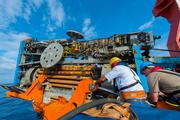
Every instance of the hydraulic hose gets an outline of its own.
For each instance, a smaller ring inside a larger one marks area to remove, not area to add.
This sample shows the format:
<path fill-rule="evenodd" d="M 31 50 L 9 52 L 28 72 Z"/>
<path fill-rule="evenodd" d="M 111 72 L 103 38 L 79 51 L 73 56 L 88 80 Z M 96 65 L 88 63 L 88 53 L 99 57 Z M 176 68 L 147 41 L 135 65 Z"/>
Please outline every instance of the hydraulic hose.
<path fill-rule="evenodd" d="M 107 103 L 115 103 L 121 105 L 123 104 L 123 102 L 115 99 L 108 98 L 104 98 L 102 99 L 96 100 L 89 103 L 84 104 L 79 107 L 78 107 L 74 110 L 66 114 L 59 118 L 57 119 L 60 120 L 70 120 L 71 119 L 78 114 L 86 110 L 97 106 L 100 105 Z"/>

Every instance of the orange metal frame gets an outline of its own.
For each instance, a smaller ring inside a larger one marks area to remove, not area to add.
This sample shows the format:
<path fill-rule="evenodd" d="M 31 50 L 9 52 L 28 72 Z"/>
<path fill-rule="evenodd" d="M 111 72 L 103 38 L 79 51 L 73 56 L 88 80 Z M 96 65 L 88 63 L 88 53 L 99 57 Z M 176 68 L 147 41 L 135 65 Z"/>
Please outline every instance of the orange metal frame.
<path fill-rule="evenodd" d="M 39 76 L 27 90 L 25 93 L 21 93 L 13 92 L 9 91 L 6 93 L 8 97 L 13 97 L 20 98 L 26 100 L 31 100 L 35 102 L 33 103 L 37 103 L 35 104 L 33 104 L 34 110 L 37 112 L 41 112 L 42 110 L 38 107 L 35 105 L 37 104 L 40 105 L 42 104 L 43 100 L 43 93 L 44 91 L 42 83 L 46 81 L 47 77 L 46 79 L 46 76 L 42 75 L 40 76 Z"/>
<path fill-rule="evenodd" d="M 25 93 L 9 92 L 11 91 L 7 92 L 7 96 L 9 97 L 13 97 L 20 98 L 25 100 L 29 100 L 33 101 L 33 107 L 36 112 L 43 112 L 44 118 L 50 120 L 55 120 L 67 113 L 84 103 L 86 99 L 86 95 L 92 92 L 90 90 L 89 88 L 92 83 L 93 85 L 93 80 L 91 79 L 82 80 L 78 85 L 78 86 L 71 97 L 69 101 L 67 101 L 64 97 L 60 96 L 59 96 L 58 100 L 53 100 L 53 99 L 47 104 L 43 103 L 43 95 L 44 89 L 42 84 L 47 80 L 46 76 L 42 75 L 41 75 L 34 81 L 30 88 L 29 87 Z"/>
<path fill-rule="evenodd" d="M 51 101 L 50 104 L 45 105 L 43 109 L 44 111 L 44 117 L 51 120 L 56 120 L 58 118 L 71 111 L 85 102 L 86 98 L 86 95 L 92 92 L 90 90 L 89 88 L 92 83 L 93 85 L 93 80 L 89 79 L 85 79 L 87 80 L 82 80 L 79 84 L 69 101 L 68 101 L 63 97 L 60 96 L 58 100 L 59 101 Z"/>

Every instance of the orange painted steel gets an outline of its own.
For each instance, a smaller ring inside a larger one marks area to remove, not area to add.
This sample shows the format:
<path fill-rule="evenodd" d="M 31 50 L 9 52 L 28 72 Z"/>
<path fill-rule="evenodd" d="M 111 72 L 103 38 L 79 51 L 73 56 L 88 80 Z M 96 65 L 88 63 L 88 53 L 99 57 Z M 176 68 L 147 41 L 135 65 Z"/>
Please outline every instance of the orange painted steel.
<path fill-rule="evenodd" d="M 179 106 L 174 106 L 169 104 L 164 101 L 159 101 L 156 106 L 157 108 L 164 109 L 175 110 L 180 111 L 180 110 Z"/>
<path fill-rule="evenodd" d="M 37 112 L 41 112 L 42 110 L 40 106 L 42 105 L 43 107 L 43 95 L 44 89 L 42 85 L 42 83 L 46 81 L 46 76 L 42 75 L 40 76 L 39 76 L 27 90 L 25 93 L 21 93 L 13 92 L 10 91 L 6 93 L 8 97 L 14 97 L 23 99 L 27 100 L 31 100 L 35 102 L 34 103 L 33 106 L 35 111 Z"/>
<path fill-rule="evenodd" d="M 161 16 L 166 18 L 169 22 L 171 25 L 168 41 L 167 46 L 169 50 L 180 50 L 180 2 L 179 4 L 177 0 L 157 0 L 157 1 L 153 10 L 153 13 L 155 17 Z M 170 51 L 170 55 L 173 57 L 180 56 L 180 52 L 174 52 Z"/>
<path fill-rule="evenodd" d="M 87 94 L 91 93 L 90 89 L 89 88 L 92 83 L 93 85 L 93 80 L 91 79 L 86 79 L 81 81 L 78 85 L 76 89 L 71 97 L 69 101 L 67 101 L 64 97 L 60 96 L 59 95 L 58 100 L 51 99 L 51 101 L 47 104 L 43 103 L 43 96 L 44 88 L 42 87 L 43 81 L 44 83 L 47 79 L 46 76 L 42 75 L 43 76 L 40 76 L 35 80 L 31 86 L 25 93 L 7 92 L 7 96 L 10 97 L 15 97 L 27 100 L 32 100 L 34 109 L 37 112 L 43 112 L 44 118 L 45 119 L 51 120 L 55 120 L 67 113 L 71 111 L 77 107 L 83 104 L 87 98 Z"/>
<path fill-rule="evenodd" d="M 59 100 L 57 101 L 51 101 L 50 104 L 45 105 L 43 108 L 44 112 L 44 117 L 49 120 L 55 120 L 67 113 L 71 111 L 77 107 L 83 104 L 84 102 L 85 104 L 86 96 L 87 94 L 91 92 L 89 89 L 90 85 L 93 84 L 93 80 L 89 79 L 85 79 L 87 80 L 82 80 L 79 84 L 75 91 L 74 92 L 72 96 L 68 102 L 66 100 L 64 97 L 59 97 Z"/>

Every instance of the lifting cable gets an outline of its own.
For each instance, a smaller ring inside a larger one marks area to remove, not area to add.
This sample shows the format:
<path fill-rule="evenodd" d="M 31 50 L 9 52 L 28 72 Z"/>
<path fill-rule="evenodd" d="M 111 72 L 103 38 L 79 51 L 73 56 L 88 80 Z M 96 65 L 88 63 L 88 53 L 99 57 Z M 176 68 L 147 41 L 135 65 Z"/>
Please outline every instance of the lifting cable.
<path fill-rule="evenodd" d="M 150 50 L 154 50 L 165 51 L 176 52 L 180 52 L 180 50 L 172 50 L 164 49 L 154 48 Z"/>

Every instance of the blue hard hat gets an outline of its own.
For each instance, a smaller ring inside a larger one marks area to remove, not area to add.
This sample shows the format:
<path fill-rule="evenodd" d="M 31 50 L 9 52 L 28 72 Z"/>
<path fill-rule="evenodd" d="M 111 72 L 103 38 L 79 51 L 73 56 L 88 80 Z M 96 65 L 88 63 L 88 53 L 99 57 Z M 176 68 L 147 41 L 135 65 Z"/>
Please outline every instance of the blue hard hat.
<path fill-rule="evenodd" d="M 140 70 L 142 74 L 143 67 L 144 68 L 150 66 L 154 66 L 152 62 L 146 61 L 147 62 L 143 62 L 140 66 Z"/>

